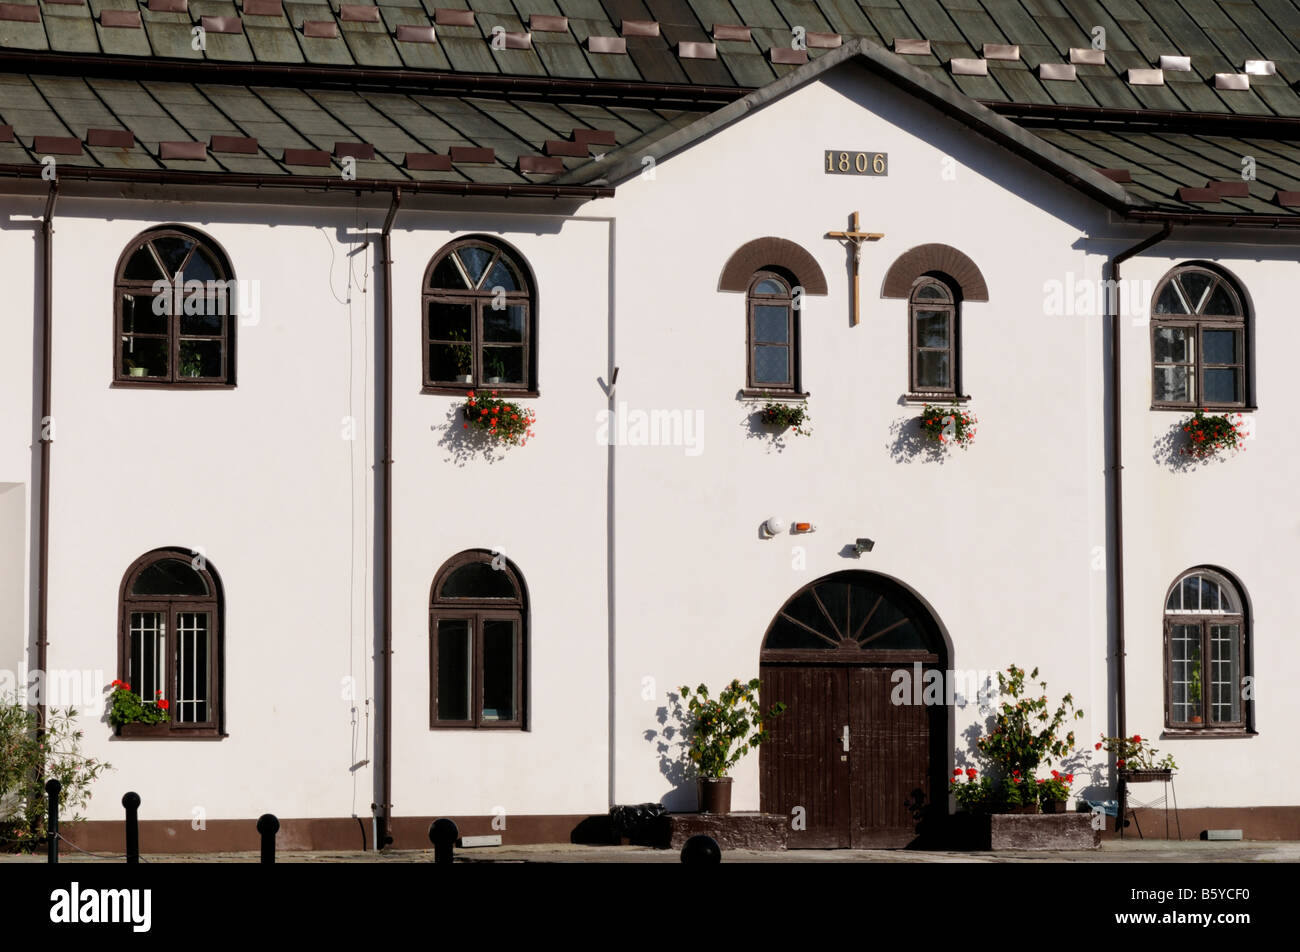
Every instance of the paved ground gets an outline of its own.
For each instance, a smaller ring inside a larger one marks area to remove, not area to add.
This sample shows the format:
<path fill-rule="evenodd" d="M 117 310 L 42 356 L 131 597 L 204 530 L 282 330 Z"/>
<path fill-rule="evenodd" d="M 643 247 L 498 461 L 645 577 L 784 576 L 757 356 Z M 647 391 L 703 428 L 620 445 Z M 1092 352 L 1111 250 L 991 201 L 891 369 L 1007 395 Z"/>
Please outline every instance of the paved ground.
<path fill-rule="evenodd" d="M 766 863 L 1029 863 L 1042 862 L 1101 863 L 1300 863 L 1300 842 L 1128 841 L 1103 843 L 1097 851 L 1009 851 L 987 852 L 808 850 L 780 851 L 729 851 L 724 853 L 723 862 Z M 679 863 L 678 852 L 626 846 L 587 846 L 553 844 L 547 845 L 480 848 L 457 850 L 457 861 L 483 863 Z M 432 850 L 377 853 L 353 851 L 282 851 L 276 858 L 281 863 L 420 863 L 433 861 Z M 146 863 L 215 863 L 258 862 L 258 853 L 231 853 L 145 855 Z M 121 862 L 121 857 L 105 858 L 87 856 L 69 848 L 61 853 L 60 862 L 75 863 Z M 0 863 L 44 863 L 44 856 L 0 855 Z"/>

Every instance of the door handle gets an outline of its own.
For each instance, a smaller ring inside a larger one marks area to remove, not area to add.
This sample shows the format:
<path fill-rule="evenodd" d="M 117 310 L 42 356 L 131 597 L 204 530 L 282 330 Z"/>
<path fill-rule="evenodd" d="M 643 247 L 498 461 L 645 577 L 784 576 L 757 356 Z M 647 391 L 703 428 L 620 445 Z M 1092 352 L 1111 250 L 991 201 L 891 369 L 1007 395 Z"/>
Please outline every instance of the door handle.
<path fill-rule="evenodd" d="M 843 751 L 848 752 L 850 749 L 850 729 L 848 725 L 844 725 L 843 728 L 841 740 L 843 748 Z"/>

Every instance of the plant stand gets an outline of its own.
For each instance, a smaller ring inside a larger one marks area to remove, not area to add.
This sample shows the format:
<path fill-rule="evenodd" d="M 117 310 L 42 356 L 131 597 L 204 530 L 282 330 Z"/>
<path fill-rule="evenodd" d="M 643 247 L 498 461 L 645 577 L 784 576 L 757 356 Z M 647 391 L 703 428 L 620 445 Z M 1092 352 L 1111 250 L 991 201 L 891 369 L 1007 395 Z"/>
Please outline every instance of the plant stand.
<path fill-rule="evenodd" d="M 1178 840 L 1182 840 L 1181 829 L 1176 800 L 1176 792 L 1173 781 L 1173 772 L 1169 770 L 1121 770 L 1119 775 L 1120 825 L 1120 837 L 1124 838 L 1130 816 L 1136 826 L 1140 839 L 1144 838 L 1137 816 L 1137 810 L 1164 807 L 1166 831 L 1165 839 L 1169 839 L 1169 823 L 1170 803 L 1172 799 L 1175 826 L 1178 836 Z M 1128 801 L 1128 783 L 1159 782 L 1164 784 L 1163 795 L 1148 802 L 1135 801 L 1130 805 Z"/>

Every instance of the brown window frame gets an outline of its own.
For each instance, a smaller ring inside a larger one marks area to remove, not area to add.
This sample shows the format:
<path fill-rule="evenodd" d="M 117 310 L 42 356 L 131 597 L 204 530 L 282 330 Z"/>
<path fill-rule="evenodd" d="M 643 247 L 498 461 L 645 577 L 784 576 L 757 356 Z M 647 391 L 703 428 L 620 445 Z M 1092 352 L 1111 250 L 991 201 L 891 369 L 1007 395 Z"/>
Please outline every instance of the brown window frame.
<path fill-rule="evenodd" d="M 528 624 L 527 597 L 522 577 L 515 566 L 503 557 L 488 550 L 476 549 L 460 553 L 445 562 L 435 577 L 431 588 L 429 619 L 429 724 L 431 730 L 528 730 Z M 516 716 L 508 721 L 483 719 L 483 621 L 510 620 L 515 622 L 518 632 L 515 664 Z M 471 678 L 470 718 L 463 720 L 439 719 L 438 714 L 438 623 L 445 620 L 465 620 L 470 622 L 472 671 Z M 441 594 L 443 586 L 456 570 L 471 562 L 500 566 L 497 570 L 507 572 L 517 595 L 513 598 L 490 598 L 445 596 Z"/>
<path fill-rule="evenodd" d="M 794 305 L 793 290 L 798 284 L 790 275 L 768 268 L 754 272 L 746 291 L 746 393 L 772 393 L 784 396 L 802 395 L 800 329 L 799 310 Z M 755 355 L 757 348 L 765 343 L 757 341 L 755 335 L 755 307 L 783 305 L 787 311 L 788 382 L 781 384 L 757 381 L 755 374 Z M 784 294 L 757 293 L 754 288 L 763 280 L 776 280 L 786 289 Z"/>
<path fill-rule="evenodd" d="M 909 361 L 908 394 L 939 397 L 956 398 L 962 394 L 960 333 L 960 296 L 956 287 L 939 276 L 927 273 L 916 277 L 908 296 L 908 347 Z M 945 348 L 923 348 L 919 346 L 916 328 L 919 311 L 948 312 L 948 336 L 949 346 Z M 949 356 L 949 387 L 919 386 L 919 359 L 922 352 L 947 352 Z M 917 296 L 921 289 L 931 284 L 942 289 L 948 296 L 947 302 L 919 302 Z"/>
<path fill-rule="evenodd" d="M 1200 630 L 1200 659 L 1202 672 L 1210 672 L 1213 661 L 1210 626 L 1235 625 L 1237 629 L 1237 656 L 1239 660 L 1239 678 L 1244 679 L 1250 675 L 1250 638 L 1246 603 L 1239 586 L 1221 571 L 1207 567 L 1198 567 L 1181 573 L 1167 591 L 1162 607 L 1163 617 L 1164 724 L 1166 733 L 1182 735 L 1209 736 L 1240 736 L 1253 734 L 1253 704 L 1250 698 L 1244 697 L 1241 683 L 1235 684 L 1240 717 L 1233 721 L 1212 721 L 1211 716 L 1211 677 L 1203 674 L 1202 681 L 1200 722 L 1174 720 L 1173 630 L 1175 626 L 1198 626 Z M 1191 576 L 1204 576 L 1230 593 L 1236 600 L 1240 610 L 1229 612 L 1196 612 L 1167 609 L 1169 598 Z"/>
<path fill-rule="evenodd" d="M 1161 279 L 1151 300 L 1150 313 L 1150 351 L 1152 408 L 1186 411 L 1198 409 L 1252 409 L 1251 396 L 1253 389 L 1250 330 L 1251 324 L 1244 295 L 1236 282 L 1217 270 L 1202 265 L 1190 264 L 1174 268 Z M 1199 306 L 1205 308 L 1218 285 L 1222 285 L 1234 300 L 1238 315 L 1175 314 L 1158 315 L 1154 307 L 1170 282 L 1190 272 L 1207 274 L 1212 280 Z M 1191 330 L 1195 348 L 1192 360 L 1174 363 L 1156 361 L 1156 345 L 1158 333 L 1162 328 L 1185 328 Z M 1159 369 L 1179 366 L 1191 368 L 1192 400 L 1178 401 L 1158 398 L 1156 389 Z M 1230 402 L 1214 402 L 1203 400 L 1205 372 L 1214 369 L 1237 369 L 1240 399 Z M 1229 364 L 1207 363 L 1204 359 L 1204 335 L 1207 330 L 1233 330 L 1238 336 L 1238 361 Z"/>
<path fill-rule="evenodd" d="M 118 726 L 117 731 L 120 737 L 165 737 L 173 739 L 225 737 L 223 691 L 224 599 L 218 576 L 205 561 L 200 569 L 193 566 L 194 551 L 176 548 L 164 548 L 151 551 L 135 560 L 123 576 L 119 597 L 118 678 L 133 685 L 133 691 L 139 692 L 139 679 L 132 681 L 131 660 L 131 615 L 137 611 L 164 614 L 167 627 L 163 635 L 166 664 L 164 696 L 169 702 L 168 721 L 156 724 L 126 724 Z M 210 616 L 208 653 L 209 691 L 209 718 L 202 722 L 178 722 L 177 717 L 180 712 L 179 644 L 177 619 L 180 614 L 206 612 Z M 170 559 L 187 562 L 203 580 L 209 593 L 205 596 L 185 595 L 134 595 L 131 590 L 140 574 L 154 563 Z"/>
<path fill-rule="evenodd" d="M 159 268 L 163 271 L 161 259 L 151 243 L 159 238 L 178 237 L 195 243 L 182 263 L 181 272 L 201 247 L 206 251 L 220 273 L 216 280 L 236 281 L 228 254 L 215 240 L 199 231 L 181 226 L 170 225 L 149 229 L 134 237 L 120 256 L 114 271 L 114 328 L 112 352 L 112 386 L 117 387 L 180 389 L 230 389 L 236 385 L 236 327 L 238 319 L 228 295 L 221 335 L 181 334 L 180 322 L 183 314 L 174 313 L 166 316 L 168 328 L 166 334 L 138 334 L 125 328 L 124 296 L 154 297 L 154 280 L 125 278 L 127 265 L 144 244 L 149 244 Z M 124 371 L 121 347 L 128 336 L 150 339 L 166 339 L 168 351 L 168 373 L 164 376 L 135 377 Z M 182 340 L 220 340 L 222 347 L 223 371 L 219 376 L 206 378 L 182 376 L 180 372 L 180 348 Z"/>
<path fill-rule="evenodd" d="M 518 250 L 497 239 L 484 235 L 471 235 L 451 242 L 439 249 L 427 266 L 422 282 L 421 314 L 422 393 L 435 394 L 462 394 L 472 390 L 490 389 L 516 396 L 537 396 L 537 290 L 531 268 Z M 480 284 L 484 283 L 499 257 L 507 258 L 525 288 L 504 293 L 505 306 L 524 306 L 526 310 L 521 346 L 523 353 L 524 382 L 520 383 L 488 383 L 484 365 L 484 312 L 492 306 L 494 296 L 490 289 L 448 289 L 431 287 L 435 270 L 448 256 L 466 246 L 489 247 L 494 253 L 480 277 Z M 433 303 L 461 304 L 471 306 L 471 339 L 465 343 L 471 351 L 471 382 L 431 379 L 430 350 L 433 345 L 455 343 L 430 337 L 429 305 Z"/>

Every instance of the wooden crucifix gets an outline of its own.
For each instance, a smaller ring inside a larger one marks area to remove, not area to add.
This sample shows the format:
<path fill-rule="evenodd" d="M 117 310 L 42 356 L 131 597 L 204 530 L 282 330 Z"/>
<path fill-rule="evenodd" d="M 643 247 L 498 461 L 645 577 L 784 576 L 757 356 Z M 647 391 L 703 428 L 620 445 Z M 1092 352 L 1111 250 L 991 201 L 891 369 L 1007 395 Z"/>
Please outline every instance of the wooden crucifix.
<path fill-rule="evenodd" d="M 859 323 L 860 309 L 859 267 L 861 244 L 865 241 L 879 240 L 884 237 L 884 233 L 867 233 L 860 231 L 859 212 L 853 211 L 851 218 L 851 226 L 849 231 L 832 231 L 827 233 L 826 237 L 849 242 L 852 246 L 852 314 L 851 323 L 854 327 Z"/>

